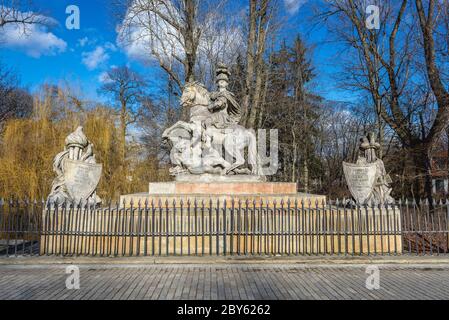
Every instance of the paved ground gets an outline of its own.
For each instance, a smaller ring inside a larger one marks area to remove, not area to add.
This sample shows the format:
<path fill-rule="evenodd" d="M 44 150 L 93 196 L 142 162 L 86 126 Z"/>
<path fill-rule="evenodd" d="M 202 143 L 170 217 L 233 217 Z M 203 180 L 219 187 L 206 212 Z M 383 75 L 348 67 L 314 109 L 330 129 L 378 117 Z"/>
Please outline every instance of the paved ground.
<path fill-rule="evenodd" d="M 169 299 L 182 299 L 186 300 L 205 299 L 249 300 L 256 299 L 449 299 L 449 265 L 379 265 L 380 275 L 380 290 L 370 290 L 366 289 L 366 265 L 315 265 L 293 264 L 236 264 L 168 264 L 139 265 L 135 264 L 119 265 L 80 265 L 80 290 L 67 290 L 66 285 L 66 265 L 0 265 L 0 299 Z"/>

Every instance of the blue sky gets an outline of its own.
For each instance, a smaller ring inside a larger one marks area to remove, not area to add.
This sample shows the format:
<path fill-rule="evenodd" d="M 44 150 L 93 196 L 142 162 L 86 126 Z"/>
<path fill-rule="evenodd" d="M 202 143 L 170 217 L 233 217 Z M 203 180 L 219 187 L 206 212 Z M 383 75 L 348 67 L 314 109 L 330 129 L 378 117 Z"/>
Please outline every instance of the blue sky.
<path fill-rule="evenodd" d="M 145 66 L 129 58 L 126 54 L 117 44 L 116 24 L 108 0 L 35 0 L 34 5 L 43 14 L 54 19 L 57 23 L 49 29 L 38 29 L 33 34 L 34 38 L 25 43 L 9 42 L 2 44 L 0 56 L 2 62 L 12 67 L 19 73 L 23 85 L 34 91 L 43 83 L 60 83 L 65 80 L 75 83 L 85 96 L 92 98 L 97 98 L 96 90 L 101 84 L 101 75 L 112 66 L 127 64 L 153 80 L 160 78 L 161 72 L 156 66 Z M 289 41 L 299 32 L 305 37 L 306 42 L 314 46 L 313 61 L 319 75 L 318 81 L 321 85 L 316 87 L 317 92 L 329 99 L 350 100 L 351 97 L 342 92 L 335 89 L 332 84 L 331 74 L 337 71 L 330 58 L 334 54 L 336 49 L 335 45 L 323 44 L 327 33 L 322 29 L 311 29 L 309 20 L 311 15 L 310 3 L 303 0 L 282 0 L 280 11 L 284 21 L 282 36 Z M 77 5 L 80 10 L 81 24 L 79 30 L 68 30 L 65 26 L 65 22 L 68 16 L 65 9 L 70 5 Z M 242 9 L 248 1 L 241 1 Z"/>

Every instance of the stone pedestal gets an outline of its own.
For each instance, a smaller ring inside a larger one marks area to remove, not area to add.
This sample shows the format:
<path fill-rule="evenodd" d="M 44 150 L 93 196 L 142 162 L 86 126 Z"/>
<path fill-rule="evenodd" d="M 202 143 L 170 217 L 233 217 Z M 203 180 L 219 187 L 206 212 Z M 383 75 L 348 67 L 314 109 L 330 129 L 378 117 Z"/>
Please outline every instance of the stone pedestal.
<path fill-rule="evenodd" d="M 236 176 L 235 178 L 231 177 L 224 181 L 208 182 L 203 181 L 189 182 L 181 182 L 149 183 L 149 192 L 122 196 L 119 202 L 126 207 L 130 206 L 131 202 L 136 206 L 139 202 L 142 204 L 153 202 L 157 206 L 160 202 L 164 205 L 168 202 L 171 206 L 175 203 L 179 204 L 182 200 L 185 204 L 188 200 L 200 203 L 204 202 L 207 207 L 212 200 L 213 204 L 226 201 L 230 204 L 232 201 L 246 203 L 248 200 L 251 204 L 256 202 L 258 206 L 261 202 L 271 207 L 275 204 L 280 205 L 282 201 L 286 205 L 289 200 L 292 204 L 298 201 L 299 205 L 303 200 L 306 205 L 323 205 L 326 200 L 325 196 L 300 193 L 297 193 L 295 183 L 284 183 L 262 182 L 248 181 L 248 179 L 240 181 L 235 181 L 240 177 Z"/>
<path fill-rule="evenodd" d="M 296 195 L 296 183 L 281 183 L 259 182 L 243 182 L 216 182 L 212 183 L 202 182 L 180 182 L 158 183 L 149 183 L 149 195 L 206 195 L 263 195 Z"/>

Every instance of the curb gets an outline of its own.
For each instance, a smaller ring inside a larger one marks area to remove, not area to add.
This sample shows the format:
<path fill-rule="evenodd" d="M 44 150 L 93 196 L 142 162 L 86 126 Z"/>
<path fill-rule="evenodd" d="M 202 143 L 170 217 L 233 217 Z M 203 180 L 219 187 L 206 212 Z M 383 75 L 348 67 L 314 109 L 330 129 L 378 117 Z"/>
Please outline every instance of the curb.
<path fill-rule="evenodd" d="M 60 257 L 6 257 L 0 258 L 0 266 L 29 265 L 68 265 L 72 264 L 85 265 L 180 265 L 202 265 L 206 264 L 213 265 L 231 265 L 236 264 L 243 265 L 247 264 L 280 265 L 352 265 L 370 264 L 411 265 L 447 265 L 449 268 L 449 257 L 427 256 L 406 257 L 402 256 L 386 257 L 330 257 L 326 258 L 320 257 L 294 257 L 290 258 L 282 257 L 180 257 L 128 257 L 122 257 L 118 258 L 114 257 Z"/>

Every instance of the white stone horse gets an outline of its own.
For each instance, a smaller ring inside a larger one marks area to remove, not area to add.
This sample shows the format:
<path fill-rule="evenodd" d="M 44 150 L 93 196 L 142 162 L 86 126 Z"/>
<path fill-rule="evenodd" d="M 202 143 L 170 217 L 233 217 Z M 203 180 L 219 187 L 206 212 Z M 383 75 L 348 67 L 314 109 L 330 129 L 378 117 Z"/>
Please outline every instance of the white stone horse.
<path fill-rule="evenodd" d="M 214 127 L 214 113 L 210 112 L 208 108 L 211 102 L 210 94 L 206 88 L 199 83 L 195 82 L 186 85 L 181 98 L 181 106 L 190 108 L 190 112 L 191 122 L 194 128 L 199 128 L 206 131 L 202 135 L 203 142 L 207 142 L 216 145 L 224 147 L 226 161 L 230 163 L 230 166 L 226 168 L 226 174 L 247 174 L 260 175 L 259 163 L 257 153 L 257 140 L 254 132 L 236 124 L 232 125 L 225 129 L 218 129 Z M 245 160 L 244 156 L 246 147 L 248 151 L 248 160 L 251 170 L 240 168 L 245 165 Z M 211 138 L 211 142 L 206 140 Z M 221 154 L 221 150 L 216 150 Z M 205 128 L 205 123 L 208 123 Z"/>

